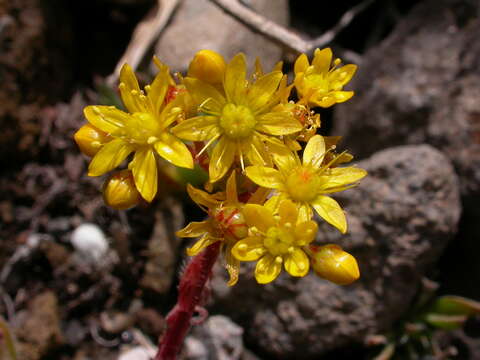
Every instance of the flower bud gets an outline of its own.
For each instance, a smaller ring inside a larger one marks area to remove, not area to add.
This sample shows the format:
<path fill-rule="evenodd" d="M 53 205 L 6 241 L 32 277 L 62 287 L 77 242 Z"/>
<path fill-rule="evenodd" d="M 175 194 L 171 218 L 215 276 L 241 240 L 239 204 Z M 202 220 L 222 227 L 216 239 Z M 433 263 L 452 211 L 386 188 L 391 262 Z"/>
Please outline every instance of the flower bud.
<path fill-rule="evenodd" d="M 333 244 L 329 244 L 324 246 L 310 246 L 310 253 L 312 266 L 316 274 L 320 277 L 330 281 L 339 285 L 346 285 L 355 281 L 359 278 L 360 274 L 356 259 L 350 254 L 346 252 L 339 246 Z"/>
<path fill-rule="evenodd" d="M 100 149 L 104 144 L 111 140 L 110 136 L 106 133 L 97 128 L 92 125 L 87 123 L 80 128 L 74 135 L 74 138 L 82 153 L 88 156 L 93 157 Z"/>
<path fill-rule="evenodd" d="M 141 200 L 141 196 L 135 186 L 133 176 L 130 170 L 123 170 L 113 174 L 105 181 L 103 189 L 103 197 L 106 204 L 111 207 L 117 210 L 124 210 L 136 206 Z"/>
<path fill-rule="evenodd" d="M 222 82 L 224 76 L 226 65 L 224 58 L 219 54 L 211 50 L 201 50 L 195 54 L 195 55 L 189 66 L 188 72 L 188 76 L 196 78 L 201 80 L 210 84 L 218 84 Z"/>

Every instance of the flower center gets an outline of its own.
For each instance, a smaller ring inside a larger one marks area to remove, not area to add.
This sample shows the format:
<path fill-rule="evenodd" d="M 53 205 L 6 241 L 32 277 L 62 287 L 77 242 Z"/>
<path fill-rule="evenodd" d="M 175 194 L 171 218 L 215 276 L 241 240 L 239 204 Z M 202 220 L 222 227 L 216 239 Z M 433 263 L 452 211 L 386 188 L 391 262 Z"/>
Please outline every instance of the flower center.
<path fill-rule="evenodd" d="M 318 194 L 318 190 L 321 184 L 321 180 L 314 170 L 308 167 L 297 167 L 288 177 L 286 183 L 287 191 L 294 201 L 309 202 L 313 200 Z"/>
<path fill-rule="evenodd" d="M 253 131 L 256 124 L 256 120 L 255 117 L 249 108 L 242 105 L 237 105 L 229 103 L 223 108 L 222 113 L 220 120 L 220 125 L 224 131 L 225 135 L 232 139 L 243 139 L 249 137 Z"/>
<path fill-rule="evenodd" d="M 267 250 L 274 256 L 283 255 L 294 251 L 294 247 L 295 239 L 292 233 L 286 229 L 282 228 L 272 227 L 267 230 L 266 235 L 264 239 L 264 245 Z"/>
<path fill-rule="evenodd" d="M 132 140 L 137 143 L 143 144 L 147 144 L 152 137 L 157 137 L 161 129 L 159 121 L 155 117 L 148 113 L 136 112 L 129 117 L 127 122 L 126 127 L 127 136 Z"/>

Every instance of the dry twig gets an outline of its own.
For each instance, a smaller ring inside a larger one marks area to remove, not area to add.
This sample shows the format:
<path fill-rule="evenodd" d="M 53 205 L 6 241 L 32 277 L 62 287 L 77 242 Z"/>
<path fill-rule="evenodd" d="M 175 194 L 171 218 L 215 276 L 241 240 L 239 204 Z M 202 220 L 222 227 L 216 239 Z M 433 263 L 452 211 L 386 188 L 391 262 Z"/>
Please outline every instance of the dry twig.
<path fill-rule="evenodd" d="M 365 0 L 359 4 L 353 7 L 343 14 L 338 23 L 319 37 L 312 39 L 306 39 L 290 30 L 268 19 L 243 5 L 237 0 L 210 0 L 224 11 L 255 31 L 263 35 L 295 52 L 308 54 L 313 52 L 315 48 L 319 48 L 323 47 L 329 43 L 346 27 L 347 27 L 356 16 L 376 0 Z"/>
<path fill-rule="evenodd" d="M 146 51 L 149 49 L 153 42 L 159 35 L 169 20 L 181 0 L 157 0 L 157 4 L 136 27 L 134 31 L 130 42 L 125 52 L 118 62 L 114 71 L 107 79 L 107 83 L 111 85 L 117 82 L 121 68 L 124 63 L 128 63 L 134 70 L 144 57 Z"/>

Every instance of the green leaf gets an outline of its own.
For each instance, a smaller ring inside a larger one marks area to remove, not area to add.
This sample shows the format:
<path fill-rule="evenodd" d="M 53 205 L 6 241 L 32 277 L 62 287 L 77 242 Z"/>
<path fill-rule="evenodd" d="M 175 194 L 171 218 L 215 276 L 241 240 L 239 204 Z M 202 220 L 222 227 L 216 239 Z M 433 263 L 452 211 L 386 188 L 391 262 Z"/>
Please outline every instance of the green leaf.
<path fill-rule="evenodd" d="M 428 313 L 425 317 L 425 321 L 432 326 L 441 329 L 448 330 L 452 330 L 460 328 L 463 326 L 468 317 L 469 316 L 463 315 L 448 315 L 433 313 Z"/>
<path fill-rule="evenodd" d="M 452 315 L 464 315 L 469 316 L 480 313 L 480 302 L 458 296 L 443 296 L 436 299 L 429 310 L 431 312 L 439 314 Z"/>

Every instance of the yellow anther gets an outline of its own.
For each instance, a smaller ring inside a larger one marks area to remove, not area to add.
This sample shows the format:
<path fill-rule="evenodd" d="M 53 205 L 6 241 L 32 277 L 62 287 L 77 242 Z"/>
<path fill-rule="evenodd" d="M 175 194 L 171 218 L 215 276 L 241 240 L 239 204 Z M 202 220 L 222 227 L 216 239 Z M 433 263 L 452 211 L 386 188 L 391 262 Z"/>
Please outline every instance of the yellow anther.
<path fill-rule="evenodd" d="M 150 145 L 155 143 L 159 140 L 158 138 L 154 136 L 150 136 L 147 140 L 147 143 Z"/>
<path fill-rule="evenodd" d="M 275 258 L 275 262 L 279 264 L 281 264 L 283 262 L 283 258 L 280 256 L 276 256 Z"/>
<path fill-rule="evenodd" d="M 288 253 L 292 254 L 295 250 L 296 249 L 292 246 L 290 246 L 287 251 L 288 251 Z"/>
<path fill-rule="evenodd" d="M 284 225 L 285 228 L 290 228 L 288 229 L 292 228 L 292 223 L 288 222 L 287 221 Z"/>

